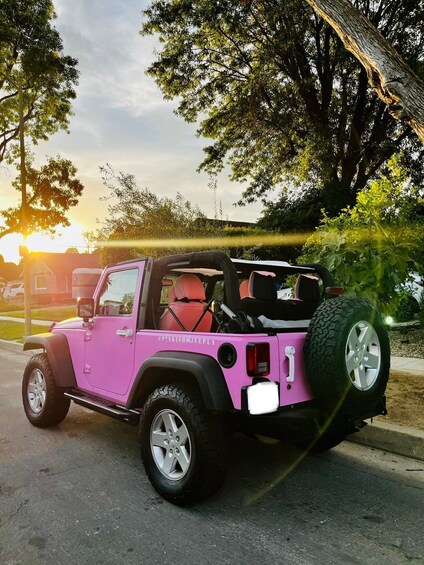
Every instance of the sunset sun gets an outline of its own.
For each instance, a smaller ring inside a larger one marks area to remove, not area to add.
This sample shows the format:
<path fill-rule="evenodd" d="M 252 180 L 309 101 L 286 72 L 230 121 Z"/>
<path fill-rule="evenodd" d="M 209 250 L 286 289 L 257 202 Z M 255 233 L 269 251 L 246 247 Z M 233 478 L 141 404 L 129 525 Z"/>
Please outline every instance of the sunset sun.
<path fill-rule="evenodd" d="M 22 235 L 14 234 L 5 237 L 1 240 L 0 249 L 0 254 L 4 256 L 5 261 L 10 261 L 18 263 L 20 259 L 19 254 L 19 245 L 27 245 L 29 252 L 40 252 L 63 253 L 70 248 L 76 248 L 81 253 L 86 250 L 86 245 L 83 236 L 85 229 L 82 225 L 74 222 L 70 227 L 58 228 L 57 233 L 52 236 L 44 232 L 34 233 L 28 236 L 24 242 Z"/>
<path fill-rule="evenodd" d="M 52 236 L 46 233 L 34 233 L 28 236 L 25 241 L 25 244 L 31 252 L 42 251 L 42 252 L 63 253 L 69 248 L 77 248 L 81 253 L 85 246 L 83 235 L 84 227 L 74 223 L 74 225 L 58 230 L 58 233 Z"/>

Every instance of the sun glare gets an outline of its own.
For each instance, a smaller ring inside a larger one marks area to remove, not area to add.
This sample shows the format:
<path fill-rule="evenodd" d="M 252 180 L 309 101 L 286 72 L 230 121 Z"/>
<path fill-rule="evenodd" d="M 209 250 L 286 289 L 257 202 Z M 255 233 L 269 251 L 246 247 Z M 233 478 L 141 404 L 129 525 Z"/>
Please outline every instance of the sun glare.
<path fill-rule="evenodd" d="M 27 237 L 24 243 L 30 252 L 35 252 L 39 251 L 44 252 L 63 253 L 70 248 L 77 248 L 81 253 L 85 246 L 82 234 L 84 230 L 79 224 L 72 224 L 74 225 L 60 229 L 59 233 L 53 236 L 43 233 L 33 233 Z"/>
<path fill-rule="evenodd" d="M 18 263 L 20 259 L 19 252 L 19 246 L 25 245 L 30 252 L 40 252 L 63 253 L 70 248 L 77 248 L 80 253 L 86 251 L 86 245 L 82 234 L 86 229 L 79 224 L 73 222 L 72 226 L 58 229 L 58 233 L 53 237 L 45 233 L 34 233 L 30 235 L 24 240 L 22 236 L 17 234 L 13 234 L 6 236 L 0 240 L 0 255 L 3 255 L 5 261 L 10 261 Z"/>

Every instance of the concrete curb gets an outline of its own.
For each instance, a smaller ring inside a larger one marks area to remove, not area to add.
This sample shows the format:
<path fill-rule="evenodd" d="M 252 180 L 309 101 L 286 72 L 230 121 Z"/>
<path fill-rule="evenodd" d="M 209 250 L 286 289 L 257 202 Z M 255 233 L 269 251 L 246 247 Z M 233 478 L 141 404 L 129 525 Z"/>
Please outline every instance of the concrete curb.
<path fill-rule="evenodd" d="M 359 432 L 348 436 L 347 440 L 352 442 L 361 444 L 373 448 L 424 461 L 424 432 L 413 428 L 372 420 Z M 24 351 L 21 343 L 0 339 L 0 348 L 19 353 L 29 357 L 35 352 L 33 351 Z"/>
<path fill-rule="evenodd" d="M 34 351 L 24 351 L 23 348 L 23 344 L 16 341 L 0 339 L 0 348 L 3 349 L 17 353 L 21 353 L 25 356 L 32 356 L 34 353 Z"/>
<path fill-rule="evenodd" d="M 384 451 L 386 451 L 406 457 L 413 458 L 424 461 L 424 432 L 410 427 L 372 421 L 359 432 L 348 436 L 348 441 L 354 442 Z"/>

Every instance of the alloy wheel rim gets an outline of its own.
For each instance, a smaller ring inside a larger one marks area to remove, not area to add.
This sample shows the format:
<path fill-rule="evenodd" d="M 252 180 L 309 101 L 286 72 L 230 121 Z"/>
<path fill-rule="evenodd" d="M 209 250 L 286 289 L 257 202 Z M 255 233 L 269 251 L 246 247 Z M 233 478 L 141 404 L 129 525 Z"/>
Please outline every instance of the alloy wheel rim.
<path fill-rule="evenodd" d="M 377 333 L 373 325 L 366 321 L 362 320 L 356 323 L 352 328 L 347 339 L 345 354 L 345 359 L 347 371 L 354 387 L 361 391 L 367 391 L 373 387 L 378 377 L 381 364 L 381 347 Z"/>
<path fill-rule="evenodd" d="M 36 414 L 40 413 L 44 406 L 46 399 L 46 384 L 44 376 L 40 369 L 34 369 L 31 373 L 28 381 L 27 394 L 29 404 L 32 411 Z"/>
<path fill-rule="evenodd" d="M 186 474 L 190 467 L 192 452 L 190 436 L 186 425 L 179 415 L 171 409 L 166 409 L 159 412 L 155 417 L 151 425 L 150 442 L 153 457 L 156 465 L 160 471 L 167 479 L 176 481 L 182 479 Z"/>

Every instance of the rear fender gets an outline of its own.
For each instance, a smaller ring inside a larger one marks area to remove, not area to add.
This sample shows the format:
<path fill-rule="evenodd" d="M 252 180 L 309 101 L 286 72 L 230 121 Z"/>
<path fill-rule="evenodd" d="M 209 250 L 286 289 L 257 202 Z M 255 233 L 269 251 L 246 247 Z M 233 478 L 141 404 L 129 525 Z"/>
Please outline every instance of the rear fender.
<path fill-rule="evenodd" d="M 182 381 L 195 381 L 201 393 L 206 408 L 215 411 L 222 411 L 231 410 L 233 406 L 226 382 L 221 368 L 215 359 L 209 356 L 195 353 L 166 351 L 157 353 L 144 361 L 137 374 L 130 392 L 126 406 L 128 408 L 141 407 L 151 392 L 163 384 Z"/>
<path fill-rule="evenodd" d="M 43 333 L 25 338 L 23 350 L 45 349 L 53 375 L 57 386 L 65 388 L 76 387 L 77 385 L 73 366 L 68 343 L 66 336 L 56 333 Z"/>

